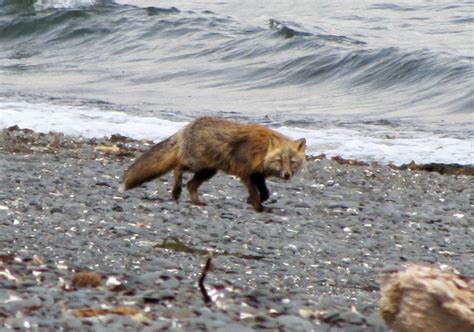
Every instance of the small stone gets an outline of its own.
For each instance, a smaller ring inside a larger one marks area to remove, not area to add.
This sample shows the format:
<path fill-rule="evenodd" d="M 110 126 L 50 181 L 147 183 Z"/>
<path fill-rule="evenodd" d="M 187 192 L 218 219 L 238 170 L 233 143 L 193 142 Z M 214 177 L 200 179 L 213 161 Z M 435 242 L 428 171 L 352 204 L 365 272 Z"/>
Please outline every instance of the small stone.
<path fill-rule="evenodd" d="M 82 328 L 82 324 L 80 320 L 71 315 L 66 315 L 58 322 L 61 327 L 62 328 L 66 330 L 81 330 Z"/>
<path fill-rule="evenodd" d="M 246 327 L 237 323 L 232 323 L 219 328 L 215 331 L 220 332 L 254 332 L 255 330 L 249 327 Z"/>
<path fill-rule="evenodd" d="M 374 311 L 371 315 L 369 315 L 366 319 L 368 325 L 371 326 L 375 327 L 377 331 L 383 331 L 388 330 L 388 329 L 378 311 Z"/>
<path fill-rule="evenodd" d="M 97 175 L 97 173 L 92 170 L 88 168 L 84 168 L 82 172 L 82 176 L 87 178 L 91 178 Z"/>
<path fill-rule="evenodd" d="M 123 212 L 124 210 L 121 206 L 117 205 L 114 205 L 112 208 L 113 211 L 119 212 Z"/>
<path fill-rule="evenodd" d="M 295 207 L 300 208 L 311 208 L 311 205 L 309 203 L 305 202 L 297 202 L 296 204 L 295 202 Z"/>
<path fill-rule="evenodd" d="M 146 324 L 150 325 L 143 329 L 144 332 L 166 331 L 170 330 L 172 322 L 171 320 L 162 319 L 158 319 L 154 321 L 151 321 Z M 177 331 L 174 328 L 173 331 Z"/>
<path fill-rule="evenodd" d="M 155 259 L 149 263 L 150 266 L 154 266 L 155 268 L 155 270 L 159 268 L 160 269 L 177 269 L 180 267 L 179 266 L 176 262 L 163 258 L 157 258 Z"/>
<path fill-rule="evenodd" d="M 50 213 L 52 214 L 57 213 L 63 213 L 63 210 L 60 208 L 54 207 L 50 209 Z"/>
<path fill-rule="evenodd" d="M 179 287 L 179 281 L 175 278 L 169 278 L 161 283 L 160 286 L 163 288 L 174 289 Z"/>
<path fill-rule="evenodd" d="M 311 331 L 314 327 L 314 325 L 309 321 L 297 316 L 289 315 L 283 315 L 276 318 L 277 321 L 285 331 Z"/>
<path fill-rule="evenodd" d="M 157 285 L 160 278 L 162 274 L 163 273 L 159 272 L 153 271 L 155 272 L 148 272 L 141 275 L 135 280 L 147 287 L 151 287 Z"/>
<path fill-rule="evenodd" d="M 346 312 L 342 312 L 339 316 L 339 321 L 342 321 L 350 324 L 359 325 L 366 323 L 366 319 L 364 316 L 357 312 L 353 311 L 344 311 Z"/>
<path fill-rule="evenodd" d="M 92 287 L 96 287 L 100 286 L 102 278 L 101 275 L 95 272 L 89 271 L 84 271 L 86 272 L 81 272 L 75 273 L 72 279 L 72 286 L 79 288 Z"/>
<path fill-rule="evenodd" d="M 169 289 L 164 289 L 159 291 L 158 296 L 161 300 L 171 300 L 175 298 L 175 295 L 173 291 Z"/>

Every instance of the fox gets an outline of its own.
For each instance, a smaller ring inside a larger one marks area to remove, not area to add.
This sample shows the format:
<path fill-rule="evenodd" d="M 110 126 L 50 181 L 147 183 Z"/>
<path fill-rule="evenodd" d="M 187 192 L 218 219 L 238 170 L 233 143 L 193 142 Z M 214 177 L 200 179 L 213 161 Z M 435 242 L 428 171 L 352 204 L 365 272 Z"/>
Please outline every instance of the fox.
<path fill-rule="evenodd" d="M 119 190 L 123 192 L 159 177 L 173 170 L 174 176 L 174 183 L 171 193 L 173 200 L 178 201 L 182 191 L 183 173 L 187 172 L 194 173 L 193 177 L 186 184 L 191 202 L 195 205 L 207 205 L 199 199 L 198 188 L 206 181 L 212 178 L 219 171 L 238 177 L 246 188 L 249 195 L 247 201 L 257 212 L 270 211 L 261 204 L 271 196 L 266 183 L 266 178 L 275 177 L 288 180 L 301 169 L 306 158 L 306 142 L 305 138 L 293 140 L 276 131 L 259 124 L 246 124 L 215 117 L 201 117 L 188 124 L 172 136 L 156 144 L 138 158 L 131 165 L 124 173 Z"/>

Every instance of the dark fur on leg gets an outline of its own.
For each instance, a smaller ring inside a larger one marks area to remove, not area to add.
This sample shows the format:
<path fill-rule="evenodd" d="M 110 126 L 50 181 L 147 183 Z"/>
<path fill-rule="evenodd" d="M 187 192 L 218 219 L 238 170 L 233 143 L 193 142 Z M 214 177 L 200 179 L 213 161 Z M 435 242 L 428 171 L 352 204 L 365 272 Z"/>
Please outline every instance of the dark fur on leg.
<path fill-rule="evenodd" d="M 202 183 L 211 178 L 217 173 L 217 169 L 205 169 L 195 173 L 192 179 L 187 183 L 187 187 L 190 195 L 190 198 L 193 204 L 198 205 L 205 205 L 205 203 L 202 203 L 199 199 L 199 197 L 197 191 L 199 187 L 200 187 Z"/>
<path fill-rule="evenodd" d="M 261 212 L 265 211 L 265 209 L 261 203 L 260 195 L 258 191 L 257 187 L 250 177 L 246 178 L 241 178 L 242 183 L 245 185 L 249 193 L 249 196 L 247 202 L 252 205 L 257 212 Z"/>
<path fill-rule="evenodd" d="M 182 191 L 182 182 L 183 170 L 180 168 L 175 168 L 174 173 L 174 184 L 172 192 L 172 198 L 176 201 L 178 201 Z"/>
<path fill-rule="evenodd" d="M 255 173 L 251 175 L 251 179 L 254 184 L 259 192 L 261 202 L 267 201 L 270 196 L 269 190 L 268 189 L 266 185 L 265 177 L 263 174 L 259 173 Z"/>

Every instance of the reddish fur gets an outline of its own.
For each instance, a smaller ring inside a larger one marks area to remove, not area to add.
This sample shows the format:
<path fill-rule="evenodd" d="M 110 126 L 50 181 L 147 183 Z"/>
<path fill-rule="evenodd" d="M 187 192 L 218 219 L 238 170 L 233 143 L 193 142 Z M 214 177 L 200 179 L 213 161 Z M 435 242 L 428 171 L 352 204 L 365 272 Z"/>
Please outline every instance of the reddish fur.
<path fill-rule="evenodd" d="M 255 124 L 242 124 L 217 118 L 205 117 L 196 120 L 165 141 L 159 143 L 138 159 L 126 172 L 121 187 L 126 190 L 175 169 L 175 184 L 173 190 L 173 198 L 178 199 L 181 192 L 181 180 L 183 171 L 195 172 L 195 177 L 188 183 L 191 199 L 195 204 L 201 204 L 197 195 L 197 188 L 219 170 L 240 177 L 243 183 L 247 186 L 250 196 L 249 200 L 257 210 L 262 211 L 261 200 L 267 199 L 268 191 L 265 185 L 264 178 L 271 176 L 283 177 L 283 168 L 286 167 L 285 178 L 291 177 L 299 168 L 304 158 L 304 140 L 293 141 L 279 133 L 263 126 Z M 274 159 L 284 157 L 287 165 L 275 165 Z M 289 170 L 290 157 L 299 161 L 297 166 Z M 263 178 L 255 181 L 255 177 Z M 260 199 L 256 198 L 260 191 Z"/>

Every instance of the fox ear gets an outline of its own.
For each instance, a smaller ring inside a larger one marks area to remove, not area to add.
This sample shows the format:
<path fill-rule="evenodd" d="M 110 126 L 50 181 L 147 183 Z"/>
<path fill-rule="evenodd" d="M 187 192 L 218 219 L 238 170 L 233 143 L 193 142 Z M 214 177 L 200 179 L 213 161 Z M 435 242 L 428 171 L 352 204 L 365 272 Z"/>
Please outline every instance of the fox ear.
<path fill-rule="evenodd" d="M 306 142 L 305 138 L 300 138 L 302 139 L 295 140 L 293 143 L 296 148 L 296 150 L 300 152 L 304 152 L 304 151 L 306 147 Z"/>

